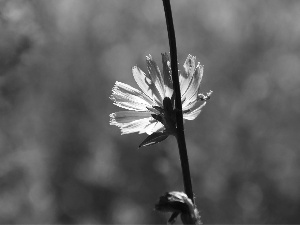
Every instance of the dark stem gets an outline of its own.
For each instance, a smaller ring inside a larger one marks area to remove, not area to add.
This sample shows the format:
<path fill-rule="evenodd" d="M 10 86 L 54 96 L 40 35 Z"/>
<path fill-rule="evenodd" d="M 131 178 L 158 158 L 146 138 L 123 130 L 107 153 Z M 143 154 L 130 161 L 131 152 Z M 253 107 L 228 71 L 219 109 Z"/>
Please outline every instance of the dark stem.
<path fill-rule="evenodd" d="M 194 198 L 193 194 L 191 178 L 190 174 L 188 158 L 186 145 L 184 132 L 183 119 L 182 108 L 180 88 L 178 72 L 177 53 L 175 33 L 173 22 L 171 7 L 169 0 L 163 0 L 164 9 L 165 13 L 169 42 L 170 48 L 171 68 L 172 72 L 173 86 L 175 94 L 175 105 L 177 110 L 176 114 L 177 130 L 177 137 L 176 135 L 178 145 L 181 164 L 184 184 L 185 192 L 190 199 L 194 202 Z"/>

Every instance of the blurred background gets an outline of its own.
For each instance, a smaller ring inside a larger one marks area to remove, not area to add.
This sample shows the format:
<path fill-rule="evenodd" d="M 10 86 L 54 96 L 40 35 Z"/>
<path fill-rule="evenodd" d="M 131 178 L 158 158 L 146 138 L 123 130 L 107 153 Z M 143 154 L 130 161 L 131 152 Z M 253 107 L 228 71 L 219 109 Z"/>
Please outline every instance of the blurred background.
<path fill-rule="evenodd" d="M 160 195 L 167 191 L 183 190 L 180 163 L 175 139 L 171 137 L 159 144 L 138 150 L 138 145 L 145 139 L 146 135 L 133 134 L 121 136 L 119 128 L 109 125 L 109 114 L 122 109 L 113 105 L 109 98 L 115 80 L 137 87 L 131 73 L 131 67 L 135 65 L 146 71 L 145 56 L 150 53 L 161 68 L 161 53 L 169 50 L 163 7 L 161 0 L 88 0 L 0 0 L 0 224 L 32 223 L 46 224 L 165 224 L 169 215 L 156 212 L 152 210 Z M 300 121 L 300 22 L 300 1 L 254 0 L 199 0 L 179 1 L 171 0 L 177 40 L 179 66 L 180 70 L 188 54 L 194 55 L 205 67 L 201 88 L 203 92 L 214 90 L 212 97 L 196 121 L 185 123 L 186 138 L 196 201 L 204 223 L 234 224 L 277 223 L 300 223 Z"/>

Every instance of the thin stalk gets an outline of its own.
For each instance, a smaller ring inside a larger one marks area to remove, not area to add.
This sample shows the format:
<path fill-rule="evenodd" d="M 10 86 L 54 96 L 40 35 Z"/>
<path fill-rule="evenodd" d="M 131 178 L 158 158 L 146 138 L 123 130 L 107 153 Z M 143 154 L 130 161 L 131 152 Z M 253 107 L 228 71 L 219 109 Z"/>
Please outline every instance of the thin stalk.
<path fill-rule="evenodd" d="M 194 204 L 194 198 L 190 173 L 189 164 L 186 145 L 184 132 L 183 119 L 182 109 L 181 96 L 179 80 L 178 71 L 177 55 L 176 40 L 171 7 L 169 0 L 163 0 L 164 9 L 165 13 L 169 42 L 170 48 L 171 68 L 172 72 L 173 86 L 175 94 L 175 102 L 176 112 L 177 134 L 176 138 L 178 145 L 181 164 L 184 184 L 184 188 L 187 195 L 192 201 Z"/>

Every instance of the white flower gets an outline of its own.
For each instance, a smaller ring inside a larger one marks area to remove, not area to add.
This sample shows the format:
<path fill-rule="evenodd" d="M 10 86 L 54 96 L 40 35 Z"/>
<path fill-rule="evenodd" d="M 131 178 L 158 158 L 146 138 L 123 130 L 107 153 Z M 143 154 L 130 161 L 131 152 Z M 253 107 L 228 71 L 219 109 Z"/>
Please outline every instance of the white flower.
<path fill-rule="evenodd" d="M 176 128 L 175 111 L 173 92 L 173 85 L 169 58 L 165 52 L 162 56 L 163 71 L 161 72 L 150 54 L 146 59 L 149 74 L 145 74 L 141 69 L 135 66 L 131 69 L 136 82 L 142 91 L 134 88 L 126 84 L 117 81 L 112 90 L 112 96 L 110 97 L 114 102 L 114 104 L 130 111 L 122 111 L 110 114 L 110 124 L 120 127 L 122 134 L 134 133 L 135 132 L 151 134 L 156 133 L 164 133 L 166 137 L 170 134 L 174 134 Z M 193 120 L 198 116 L 210 95 L 211 91 L 206 97 L 198 92 L 203 74 L 203 66 L 195 63 L 196 58 L 189 54 L 183 66 L 185 70 L 179 73 L 183 118 L 186 120 Z"/>

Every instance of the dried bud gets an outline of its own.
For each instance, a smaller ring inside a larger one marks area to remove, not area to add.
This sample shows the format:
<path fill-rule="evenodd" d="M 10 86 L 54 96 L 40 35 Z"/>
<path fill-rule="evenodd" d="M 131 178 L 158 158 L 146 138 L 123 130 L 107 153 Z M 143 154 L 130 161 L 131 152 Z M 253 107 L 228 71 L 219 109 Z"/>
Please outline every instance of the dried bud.
<path fill-rule="evenodd" d="M 191 224 L 198 225 L 202 224 L 201 222 L 199 213 L 197 209 L 191 200 L 192 199 L 189 199 L 185 193 L 181 192 L 177 192 L 173 191 L 174 192 L 168 192 L 164 195 L 160 197 L 159 202 L 155 205 L 155 209 L 158 211 L 165 212 L 170 212 L 174 213 L 172 215 L 168 221 L 168 223 L 172 224 L 175 222 L 176 218 L 180 213 L 181 215 L 181 219 L 184 225 L 185 224 Z"/>

